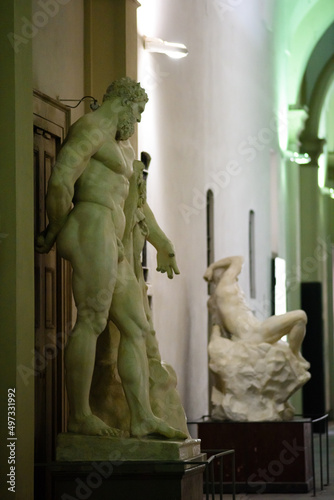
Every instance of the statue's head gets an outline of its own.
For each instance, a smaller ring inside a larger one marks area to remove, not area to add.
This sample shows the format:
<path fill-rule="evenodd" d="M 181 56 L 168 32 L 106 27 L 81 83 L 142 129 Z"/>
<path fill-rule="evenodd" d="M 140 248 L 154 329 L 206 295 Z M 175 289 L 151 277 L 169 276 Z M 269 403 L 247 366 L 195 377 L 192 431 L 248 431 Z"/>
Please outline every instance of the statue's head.
<path fill-rule="evenodd" d="M 140 121 L 142 113 L 148 100 L 148 96 L 140 84 L 128 77 L 125 77 L 113 82 L 107 89 L 106 93 L 103 98 L 103 104 L 118 98 L 123 110 L 119 114 L 119 118 L 117 128 L 116 139 L 124 141 L 131 137 L 135 130 L 134 124 Z"/>
<path fill-rule="evenodd" d="M 140 85 L 140 84 L 128 77 L 124 77 L 120 79 L 113 82 L 107 89 L 105 94 L 103 98 L 103 102 L 110 99 L 117 97 L 121 98 L 123 104 L 127 104 L 137 102 L 148 103 L 148 97 L 144 89 Z"/>

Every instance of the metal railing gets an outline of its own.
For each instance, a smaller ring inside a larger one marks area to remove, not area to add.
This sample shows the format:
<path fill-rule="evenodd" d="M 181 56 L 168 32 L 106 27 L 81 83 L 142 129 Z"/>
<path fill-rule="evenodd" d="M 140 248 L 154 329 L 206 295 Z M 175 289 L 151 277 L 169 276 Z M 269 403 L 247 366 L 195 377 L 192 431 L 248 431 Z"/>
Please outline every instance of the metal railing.
<path fill-rule="evenodd" d="M 311 418 L 312 426 L 312 462 L 313 484 L 313 497 L 316 497 L 316 480 L 315 461 L 314 446 L 315 434 L 318 434 L 319 438 L 319 454 L 320 476 L 320 487 L 321 491 L 324 490 L 324 487 L 329 485 L 329 444 L 328 421 L 328 413 L 322 416 L 317 418 Z M 327 480 L 325 485 L 323 479 L 323 462 L 322 439 L 322 430 L 321 425 L 317 426 L 319 430 L 315 430 L 317 424 L 321 422 L 325 423 L 324 424 L 324 428 L 326 448 L 325 454 L 326 456 L 326 478 Z"/>
<path fill-rule="evenodd" d="M 235 449 L 230 449 L 218 450 L 220 451 L 210 449 L 206 449 L 201 451 L 204 453 L 214 453 L 207 459 L 207 466 L 205 470 L 205 474 L 206 480 L 205 482 L 206 486 L 205 493 L 206 491 L 206 500 L 209 500 L 210 493 L 209 489 L 211 489 L 212 500 L 215 500 L 215 482 L 214 465 L 215 461 L 219 461 L 219 500 L 223 500 L 223 457 L 227 455 L 232 455 L 232 496 L 233 500 L 235 500 Z M 211 483 L 211 488 L 208 487 Z"/>

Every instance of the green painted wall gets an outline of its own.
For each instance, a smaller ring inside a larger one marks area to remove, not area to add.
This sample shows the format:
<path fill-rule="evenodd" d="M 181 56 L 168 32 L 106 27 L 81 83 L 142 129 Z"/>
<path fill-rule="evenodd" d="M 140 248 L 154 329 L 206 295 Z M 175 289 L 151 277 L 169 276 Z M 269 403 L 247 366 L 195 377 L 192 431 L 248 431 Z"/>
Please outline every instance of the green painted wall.
<path fill-rule="evenodd" d="M 24 19 L 30 19 L 30 0 L 4 0 L 0 7 L 0 44 L 1 62 L 0 85 L 1 107 L 0 124 L 1 156 L 0 179 L 1 192 L 0 201 L 0 354 L 0 411 L 1 444 L 0 449 L 1 499 L 33 499 L 33 420 L 34 408 L 33 377 L 26 386 L 16 370 L 19 365 L 31 366 L 34 342 L 33 223 L 33 172 L 32 149 L 32 92 L 31 75 L 32 71 L 31 50 L 31 41 L 26 37 L 22 43 L 12 45 L 8 37 L 11 32 L 21 36 Z M 8 491 L 7 476 L 9 469 L 8 459 L 10 449 L 6 446 L 8 434 L 7 417 L 7 397 L 9 388 L 16 388 L 16 422 L 15 461 L 16 482 L 15 494 Z"/>

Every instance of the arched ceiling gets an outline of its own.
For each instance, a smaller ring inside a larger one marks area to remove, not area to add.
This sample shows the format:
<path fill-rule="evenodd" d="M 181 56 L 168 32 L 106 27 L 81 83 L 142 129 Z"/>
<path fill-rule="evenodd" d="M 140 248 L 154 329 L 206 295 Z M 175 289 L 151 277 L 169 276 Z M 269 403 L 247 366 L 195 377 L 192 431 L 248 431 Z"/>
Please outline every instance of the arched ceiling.
<path fill-rule="evenodd" d="M 290 55 L 288 62 L 288 98 L 289 104 L 297 104 L 298 102 L 301 85 L 309 59 L 314 49 L 328 28 L 334 21 L 334 4 L 333 0 L 297 0 L 293 2 L 290 0 L 280 0 L 278 4 L 280 8 L 284 9 L 284 17 L 287 24 L 287 41 L 288 45 L 286 48 Z M 334 46 L 332 50 L 334 54 Z"/>
<path fill-rule="evenodd" d="M 307 106 L 309 117 L 305 123 L 305 127 L 300 137 L 303 152 L 308 152 L 313 160 L 317 162 L 325 143 L 329 146 L 334 142 L 334 132 L 333 121 L 328 119 L 334 112 L 334 101 L 331 97 L 333 88 L 334 76 L 334 0 L 327 0 L 284 0 L 277 3 L 279 9 L 280 21 L 285 20 L 285 25 L 280 28 L 285 30 L 286 45 L 285 49 L 288 56 L 287 66 L 288 92 L 287 96 L 289 105 L 300 107 Z M 327 178 L 333 173 L 330 165 L 331 151 L 325 147 L 327 159 L 322 167 L 326 170 L 326 163 L 328 163 Z"/>

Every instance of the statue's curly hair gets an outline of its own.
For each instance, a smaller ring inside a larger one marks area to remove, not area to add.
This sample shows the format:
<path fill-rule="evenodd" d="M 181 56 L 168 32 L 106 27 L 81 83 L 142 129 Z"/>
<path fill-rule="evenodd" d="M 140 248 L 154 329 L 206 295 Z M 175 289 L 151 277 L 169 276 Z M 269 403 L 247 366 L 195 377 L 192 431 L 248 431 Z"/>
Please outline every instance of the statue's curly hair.
<path fill-rule="evenodd" d="M 119 97 L 127 101 L 134 102 L 148 102 L 148 97 L 144 89 L 140 85 L 140 84 L 128 77 L 124 77 L 115 81 L 108 87 L 105 94 L 103 98 L 103 102 L 114 97 Z"/>

